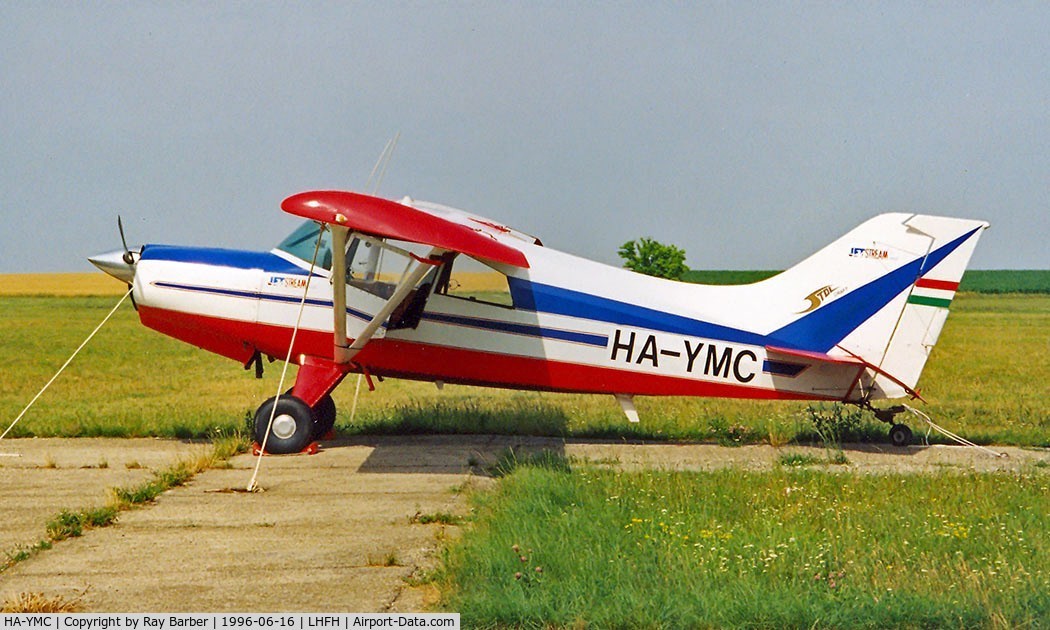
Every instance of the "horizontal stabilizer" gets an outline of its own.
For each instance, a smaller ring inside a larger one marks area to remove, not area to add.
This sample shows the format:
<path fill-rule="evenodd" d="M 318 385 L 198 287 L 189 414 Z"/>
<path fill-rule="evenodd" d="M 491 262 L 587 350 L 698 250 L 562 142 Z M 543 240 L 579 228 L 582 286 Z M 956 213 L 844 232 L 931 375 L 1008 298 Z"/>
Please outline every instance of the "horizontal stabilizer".
<path fill-rule="evenodd" d="M 876 374 L 888 379 L 902 388 L 912 397 L 925 401 L 917 391 L 910 387 L 900 379 L 889 373 L 880 367 L 858 356 L 851 353 L 847 356 L 840 355 L 836 356 L 818 352 L 770 346 L 766 346 L 766 351 L 771 358 L 779 355 L 807 360 L 811 363 L 846 366 L 850 365 L 858 367 L 857 378 L 858 380 L 865 369 L 870 369 Z M 856 391 L 856 381 L 853 387 L 843 400 L 852 400 L 850 394 Z"/>
<path fill-rule="evenodd" d="M 793 349 L 770 346 L 766 346 L 766 351 L 771 355 L 777 354 L 819 362 L 852 365 L 866 365 L 865 361 L 849 356 L 834 356 L 819 352 Z"/>

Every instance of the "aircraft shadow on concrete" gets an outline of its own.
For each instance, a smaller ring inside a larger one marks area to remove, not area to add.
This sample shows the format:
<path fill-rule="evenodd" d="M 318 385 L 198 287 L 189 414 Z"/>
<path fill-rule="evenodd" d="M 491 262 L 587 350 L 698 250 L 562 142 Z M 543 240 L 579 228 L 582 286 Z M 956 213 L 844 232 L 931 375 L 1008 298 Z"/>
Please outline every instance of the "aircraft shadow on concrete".
<path fill-rule="evenodd" d="M 374 424 L 366 423 L 358 427 L 364 434 L 324 443 L 325 448 L 344 446 L 368 446 L 373 449 L 358 471 L 364 473 L 377 473 L 492 474 L 491 469 L 503 460 L 512 459 L 519 453 L 524 457 L 547 451 L 551 457 L 565 459 L 564 440 L 554 436 L 567 435 L 569 418 L 561 408 L 541 403 L 511 404 L 494 410 L 466 400 L 445 404 L 408 405 L 391 410 L 388 417 Z"/>
<path fill-rule="evenodd" d="M 455 434 L 417 435 L 375 435 L 355 436 L 323 443 L 325 449 L 356 446 L 371 447 L 370 453 L 358 469 L 358 473 L 451 474 L 473 474 L 485 476 L 499 476 L 501 467 L 512 466 L 514 462 L 540 456 L 566 462 L 565 443 L 562 438 L 506 435 Z"/>
<path fill-rule="evenodd" d="M 482 476 L 499 476 L 509 471 L 517 462 L 530 461 L 542 458 L 544 465 L 569 468 L 565 438 L 515 435 L 455 434 L 417 435 L 379 435 L 355 436 L 324 443 L 324 448 L 336 448 L 353 446 L 366 446 L 373 449 L 357 471 L 361 473 L 450 474 L 463 474 L 470 473 Z M 918 456 L 928 449 L 927 444 L 898 447 L 886 444 L 862 443 L 846 443 L 839 448 L 846 454 L 877 453 L 893 455 L 904 459 Z M 570 439 L 572 443 L 600 443 L 674 445 L 696 445 L 694 442 L 633 440 Z M 820 449 L 820 445 L 797 445 Z M 790 452 L 791 446 L 785 446 L 786 452 Z"/>
<path fill-rule="evenodd" d="M 372 449 L 358 471 L 362 473 L 449 474 L 471 473 L 486 476 L 499 476 L 501 467 L 513 466 L 515 462 L 543 456 L 547 464 L 562 462 L 568 465 L 565 447 L 566 439 L 561 437 L 568 434 L 569 419 L 563 409 L 545 404 L 513 405 L 497 410 L 474 406 L 469 401 L 459 404 L 444 404 L 409 406 L 394 409 L 382 422 L 358 427 L 368 433 L 343 437 L 323 442 L 324 449 L 359 446 L 367 446 Z M 881 443 L 844 443 L 837 447 L 847 453 L 884 453 L 908 457 L 917 456 L 928 448 L 919 437 L 914 445 L 903 448 Z M 637 440 L 621 437 L 612 441 L 619 443 L 694 444 L 696 442 Z M 606 442 L 601 439 L 593 440 L 574 438 L 572 442 Z M 820 447 L 820 444 L 800 444 L 796 446 Z"/>

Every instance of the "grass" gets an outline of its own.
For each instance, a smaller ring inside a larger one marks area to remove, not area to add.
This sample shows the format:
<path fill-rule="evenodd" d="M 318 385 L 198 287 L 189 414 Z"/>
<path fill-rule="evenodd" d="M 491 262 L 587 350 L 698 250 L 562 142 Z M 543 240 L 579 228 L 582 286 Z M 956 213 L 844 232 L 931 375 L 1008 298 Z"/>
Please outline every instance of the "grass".
<path fill-rule="evenodd" d="M 799 453 L 782 453 L 777 458 L 777 463 L 782 466 L 800 467 L 805 466 L 818 465 L 824 463 L 824 460 L 814 455 Z"/>
<path fill-rule="evenodd" d="M 611 397 L 507 391 L 448 385 L 441 392 L 431 384 L 386 379 L 375 392 L 363 392 L 353 424 L 348 417 L 354 390 L 352 382 L 333 394 L 341 411 L 337 427 L 344 433 L 502 433 L 575 437 L 712 441 L 728 445 L 770 441 L 781 443 L 818 440 L 804 403 L 684 398 L 638 398 L 641 424 L 628 424 Z M 130 306 L 121 310 L 27 414 L 13 432 L 13 436 L 81 436 L 206 438 L 216 431 L 232 432 L 242 427 L 243 418 L 273 393 L 280 370 L 274 363 L 261 381 L 234 363 L 142 328 Z M 936 422 L 976 442 L 1050 446 L 1050 404 L 1043 394 L 1050 369 L 1050 354 L 1033 350 L 1050 344 L 1050 295 L 996 295 L 960 294 L 919 386 L 930 403 L 922 407 Z M 6 356 L 19 358 L 0 366 L 0 414 L 5 428 L 111 307 L 114 298 L 0 297 L 5 316 L 0 326 L 0 347 Z M 887 428 L 867 414 L 845 440 L 884 440 Z"/>
<path fill-rule="evenodd" d="M 1004 293 L 1050 293 L 1050 270 L 968 270 L 964 274 L 960 287 L 961 291 L 999 294 Z"/>
<path fill-rule="evenodd" d="M 681 276 L 682 281 L 701 284 L 720 285 L 749 284 L 757 282 L 773 276 L 781 272 L 773 270 L 754 270 L 738 271 L 716 270 L 690 270 Z"/>
<path fill-rule="evenodd" d="M 967 270 L 964 274 L 959 289 L 964 292 L 999 294 L 1008 293 L 1050 293 L 1050 270 Z M 759 271 L 689 270 L 681 277 L 683 281 L 703 284 L 722 285 L 754 283 L 775 275 L 780 272 L 767 270 Z"/>
<path fill-rule="evenodd" d="M 490 472 L 502 479 L 492 492 L 467 491 L 474 505 L 466 533 L 445 552 L 446 563 L 434 579 L 444 590 L 444 607 L 462 612 L 464 626 L 725 627 L 1036 627 L 1050 623 L 1050 550 L 1044 514 L 1050 513 L 1050 469 L 1043 464 L 1021 474 L 853 475 L 808 467 L 815 462 L 784 456 L 773 472 L 621 472 L 570 463 L 556 453 L 507 451 Z M 735 444 L 882 439 L 886 429 L 868 415 L 799 403 L 670 398 L 637 400 L 643 423 L 628 425 L 611 397 L 543 394 L 424 384 L 387 379 L 373 394 L 363 394 L 354 423 L 348 422 L 353 386 L 336 391 L 343 433 L 484 432 L 629 439 L 690 440 Z M 130 307 L 122 310 L 16 428 L 15 435 L 204 437 L 237 431 L 248 412 L 274 393 L 277 369 L 260 382 L 234 364 L 142 328 Z M 934 420 L 975 441 L 1050 446 L 1050 406 L 1045 397 L 1050 337 L 1050 296 L 960 294 L 953 303 L 951 316 L 920 384 Z M 0 347 L 12 360 L 0 367 L 0 418 L 13 418 L 115 302 L 115 297 L 1 297 Z M 96 511 L 66 511 L 53 518 L 55 536 L 70 536 L 110 522 L 240 448 L 233 437 L 218 441 L 209 455 L 173 467 L 136 486 L 117 490 L 110 505 Z M 50 539 L 8 553 L 2 569 L 51 548 Z M 454 514 L 420 514 L 418 522 L 460 524 Z M 368 559 L 378 567 L 399 564 L 392 551 Z"/>
<path fill-rule="evenodd" d="M 171 467 L 155 474 L 154 478 L 139 485 L 126 488 L 116 488 L 113 492 L 117 505 L 130 506 L 152 502 L 158 496 L 169 489 L 184 485 L 199 470 L 187 461 L 182 461 Z"/>
<path fill-rule="evenodd" d="M 438 524 L 458 526 L 463 524 L 465 520 L 464 517 L 446 512 L 443 511 L 434 513 L 416 513 L 410 520 L 411 523 L 424 525 L 433 524 Z"/>
<path fill-rule="evenodd" d="M 542 450 L 538 452 L 528 452 L 516 449 L 505 449 L 497 458 L 496 462 L 488 469 L 488 473 L 495 478 L 505 477 L 511 474 L 520 467 L 525 466 L 564 472 L 569 472 L 571 468 L 568 460 L 562 454 L 548 450 Z"/>
<path fill-rule="evenodd" d="M 49 597 L 37 592 L 30 592 L 18 594 L 0 603 L 0 613 L 11 614 L 44 613 L 70 613 L 79 612 L 83 609 L 80 597 L 69 600 L 61 596 Z"/>
<path fill-rule="evenodd" d="M 6 560 L 0 564 L 0 573 L 17 563 L 27 560 L 40 552 L 50 550 L 54 544 L 49 540 L 42 540 L 32 545 L 22 546 L 10 551 L 6 552 Z"/>
<path fill-rule="evenodd" d="M 50 542 L 58 542 L 68 538 L 81 536 L 85 529 L 108 526 L 116 521 L 117 515 L 120 510 L 120 505 L 111 504 L 106 506 L 75 511 L 63 510 L 47 524 L 46 528 Z"/>
<path fill-rule="evenodd" d="M 435 578 L 445 594 L 443 608 L 461 612 L 464 627 L 874 627 L 1037 627 L 1050 621 L 1050 534 L 1043 519 L 1050 510 L 1050 473 L 1041 468 L 1018 474 L 856 475 L 783 467 L 767 473 L 737 470 L 697 473 L 611 471 L 588 467 L 554 469 L 523 464 L 507 475 L 493 492 L 473 494 L 474 526 L 446 555 L 446 566 Z"/>
<path fill-rule="evenodd" d="M 253 410 L 272 393 L 276 381 L 258 381 L 236 364 L 143 328 L 130 305 L 125 305 L 44 394 L 15 429 L 11 436 L 122 437 L 147 436 L 206 439 L 217 430 L 228 433 L 239 429 L 246 410 Z M 5 316 L 0 324 L 0 348 L 16 359 L 0 367 L 0 416 L 4 430 L 116 302 L 112 297 L 0 297 Z"/>

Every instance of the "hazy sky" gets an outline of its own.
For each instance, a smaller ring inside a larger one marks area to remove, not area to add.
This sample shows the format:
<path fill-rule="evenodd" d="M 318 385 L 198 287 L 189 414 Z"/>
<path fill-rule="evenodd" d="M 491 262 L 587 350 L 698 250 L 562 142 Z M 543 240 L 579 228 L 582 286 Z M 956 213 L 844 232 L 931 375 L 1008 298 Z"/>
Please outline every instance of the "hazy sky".
<path fill-rule="evenodd" d="M 1049 268 L 1050 260 L 1050 4 L 978 2 L 941 3 L 488 3 L 213 3 L 0 2 L 0 272 L 88 271 L 86 256 L 119 247 L 115 216 L 122 213 L 130 241 L 268 249 L 298 223 L 278 209 L 283 197 L 317 188 L 361 189 L 386 141 L 400 130 L 402 138 L 379 194 L 395 198 L 406 195 L 468 209 L 540 236 L 548 246 L 616 264 L 619 244 L 646 235 L 685 248 L 691 268 L 785 268 L 876 212 L 910 211 L 985 219 L 992 223 L 972 262 L 976 268 Z"/>

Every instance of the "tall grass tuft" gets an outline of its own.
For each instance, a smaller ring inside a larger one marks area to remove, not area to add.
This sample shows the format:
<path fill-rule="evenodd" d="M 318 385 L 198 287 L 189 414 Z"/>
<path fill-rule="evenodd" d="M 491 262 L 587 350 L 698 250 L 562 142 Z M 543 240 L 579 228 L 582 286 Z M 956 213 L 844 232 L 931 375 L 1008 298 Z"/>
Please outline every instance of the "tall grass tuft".
<path fill-rule="evenodd" d="M 0 613 L 9 614 L 48 613 L 72 613 L 81 611 L 83 607 L 80 597 L 69 600 L 61 596 L 50 597 L 38 592 L 24 592 L 15 595 L 0 603 Z"/>
<path fill-rule="evenodd" d="M 56 542 L 69 538 L 81 536 L 85 529 L 107 526 L 116 521 L 119 510 L 115 505 L 106 506 L 75 511 L 63 510 L 47 523 L 46 530 L 51 541 Z"/>

